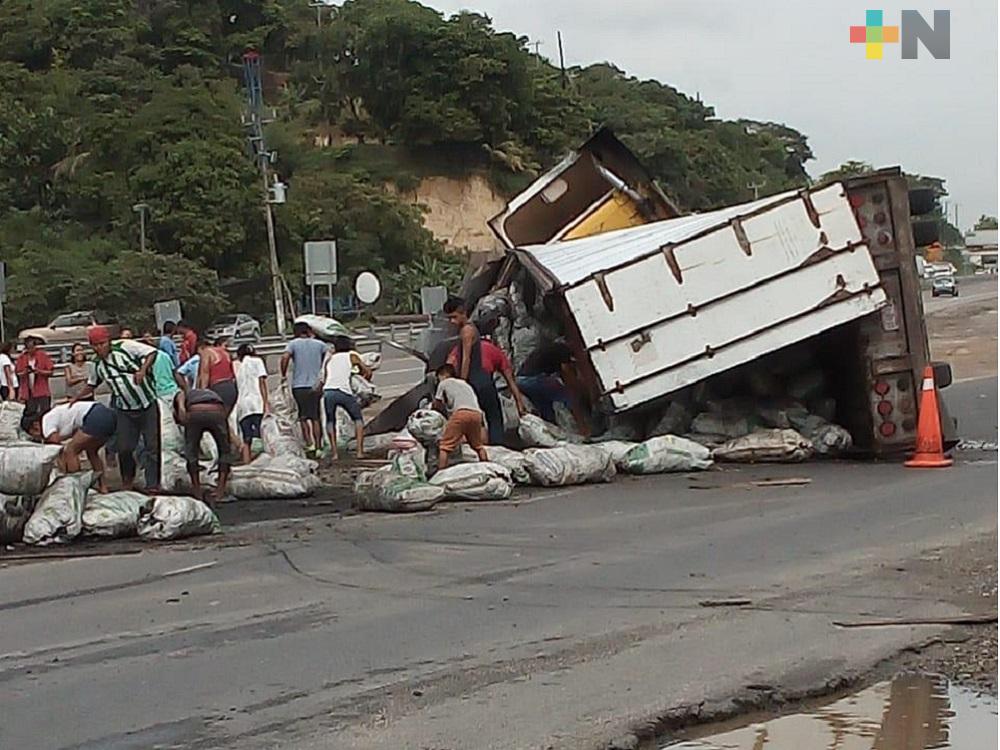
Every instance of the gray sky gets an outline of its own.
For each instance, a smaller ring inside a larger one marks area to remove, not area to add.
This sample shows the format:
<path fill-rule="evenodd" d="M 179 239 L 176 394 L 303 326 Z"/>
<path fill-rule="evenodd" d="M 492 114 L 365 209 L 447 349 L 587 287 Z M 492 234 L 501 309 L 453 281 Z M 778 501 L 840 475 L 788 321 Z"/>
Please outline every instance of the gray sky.
<path fill-rule="evenodd" d="M 541 54 L 558 61 L 556 30 L 561 29 L 568 65 L 610 61 L 631 75 L 663 81 L 692 96 L 697 92 L 724 119 L 743 117 L 784 122 L 806 134 L 817 159 L 806 166 L 814 177 L 851 158 L 946 178 L 950 202 L 959 204 L 959 224 L 964 231 L 983 213 L 997 214 L 998 133 L 997 0 L 944 0 L 887 4 L 869 1 L 805 2 L 801 0 L 624 0 L 424 0 L 425 4 L 449 14 L 464 7 L 487 14 L 498 30 L 508 30 L 542 42 Z M 867 7 L 883 8 L 885 24 L 899 25 L 901 8 L 919 10 L 930 24 L 934 8 L 951 9 L 951 60 L 934 60 L 921 45 L 919 60 L 901 60 L 898 44 L 886 45 L 883 61 L 866 60 L 862 46 L 849 44 L 849 25 L 863 25 Z"/>

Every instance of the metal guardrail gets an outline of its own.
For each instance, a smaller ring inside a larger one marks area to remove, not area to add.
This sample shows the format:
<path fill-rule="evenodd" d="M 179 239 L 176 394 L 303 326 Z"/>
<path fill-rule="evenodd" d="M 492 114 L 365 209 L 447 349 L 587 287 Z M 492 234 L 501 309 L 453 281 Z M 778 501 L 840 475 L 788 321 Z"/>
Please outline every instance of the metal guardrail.
<path fill-rule="evenodd" d="M 362 352 L 381 350 L 384 339 L 412 347 L 416 342 L 421 332 L 430 326 L 426 323 L 400 323 L 369 326 L 353 337 L 357 349 Z M 56 364 L 56 374 L 60 373 L 62 369 L 70 360 L 72 347 L 77 343 L 83 343 L 89 352 L 89 348 L 85 341 L 62 344 L 46 345 L 39 347 L 50 355 Z M 282 354 L 290 337 L 266 336 L 253 344 L 263 358 Z M 236 346 L 232 346 L 231 349 L 235 352 Z"/>

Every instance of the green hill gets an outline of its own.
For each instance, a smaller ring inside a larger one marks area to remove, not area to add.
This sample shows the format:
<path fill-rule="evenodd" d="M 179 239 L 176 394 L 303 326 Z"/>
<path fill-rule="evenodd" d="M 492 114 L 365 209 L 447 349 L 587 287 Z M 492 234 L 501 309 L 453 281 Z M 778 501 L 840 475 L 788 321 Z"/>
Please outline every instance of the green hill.
<path fill-rule="evenodd" d="M 499 192 L 511 194 L 604 122 L 638 153 L 681 207 L 698 210 L 751 198 L 748 182 L 766 182 L 768 192 L 806 183 L 805 162 L 812 157 L 804 135 L 780 124 L 717 120 L 711 107 L 660 82 L 637 80 L 606 62 L 562 72 L 528 50 L 526 38 L 494 31 L 488 18 L 468 12 L 447 17 L 409 0 L 351 0 L 320 15 L 303 0 L 6 0 L 0 6 L 0 258 L 9 264 L 8 329 L 42 322 L 52 311 L 101 306 L 139 326 L 148 322 L 151 301 L 179 293 L 195 318 L 205 318 L 230 305 L 266 314 L 266 244 L 260 204 L 260 181 L 246 150 L 240 60 L 246 48 L 262 52 L 266 99 L 277 115 L 266 136 L 278 154 L 275 170 L 289 186 L 288 203 L 276 209 L 279 253 L 290 282 L 298 278 L 302 240 L 337 237 L 343 276 L 364 267 L 391 274 L 419 259 L 433 267 L 442 254 L 441 244 L 422 224 L 420 210 L 384 187 L 393 182 L 404 193 L 428 175 L 485 175 Z M 153 259 L 138 255 L 138 219 L 132 207 L 141 201 L 149 205 L 148 243 Z"/>

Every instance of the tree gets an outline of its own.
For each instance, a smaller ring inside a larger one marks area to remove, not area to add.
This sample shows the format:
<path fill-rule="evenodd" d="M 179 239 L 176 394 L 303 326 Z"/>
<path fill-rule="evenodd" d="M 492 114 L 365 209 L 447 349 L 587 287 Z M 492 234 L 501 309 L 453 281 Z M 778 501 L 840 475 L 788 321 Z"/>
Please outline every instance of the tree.
<path fill-rule="evenodd" d="M 997 217 L 983 214 L 977 221 L 973 229 L 977 231 L 984 230 L 994 230 L 998 229 L 998 221 Z"/>
<path fill-rule="evenodd" d="M 829 182 L 849 177 L 853 177 L 867 174 L 874 171 L 874 167 L 870 164 L 866 162 L 857 160 L 848 160 L 835 169 L 827 172 L 821 175 L 818 180 L 820 183 Z"/>

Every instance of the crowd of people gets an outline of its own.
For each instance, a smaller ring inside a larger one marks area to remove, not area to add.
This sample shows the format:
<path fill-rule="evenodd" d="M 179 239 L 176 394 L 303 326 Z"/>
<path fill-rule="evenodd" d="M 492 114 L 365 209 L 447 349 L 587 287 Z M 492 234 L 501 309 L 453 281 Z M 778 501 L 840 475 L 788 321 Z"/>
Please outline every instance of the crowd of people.
<path fill-rule="evenodd" d="M 119 467 L 122 489 L 133 490 L 138 470 L 142 468 L 145 492 L 158 493 L 161 482 L 161 409 L 170 409 L 184 436 L 184 455 L 194 495 L 207 498 L 201 487 L 199 457 L 203 435 L 208 434 L 217 446 L 219 473 L 215 497 L 225 496 L 229 470 L 239 457 L 245 464 L 251 461 L 253 440 L 260 438 L 263 418 L 271 409 L 266 365 L 250 343 L 241 344 L 232 358 L 225 339 L 208 340 L 186 322 L 166 323 L 158 336 L 147 332 L 138 340 L 130 329 L 122 329 L 116 339 L 104 325 L 88 328 L 89 353 L 82 343 L 73 345 L 70 360 L 63 369 L 65 399 L 54 405 L 50 383 L 55 374 L 55 363 L 34 338 L 25 339 L 22 352 L 12 359 L 12 345 L 0 346 L 0 398 L 24 403 L 23 430 L 38 441 L 63 445 L 60 462 L 65 471 L 78 471 L 84 454 L 98 477 L 98 490 L 108 491 L 103 453 Z M 366 377 L 372 376 L 347 337 L 331 347 L 315 338 L 308 325 L 295 324 L 295 337 L 289 344 L 280 364 L 283 382 L 291 367 L 293 392 L 309 454 L 316 457 L 322 446 L 319 404 L 325 405 L 332 452 L 336 458 L 336 409 L 344 409 L 355 424 L 360 456 L 364 438 L 361 408 L 351 391 L 350 376 L 356 370 Z M 107 405 L 94 399 L 101 386 L 111 393 Z"/>

